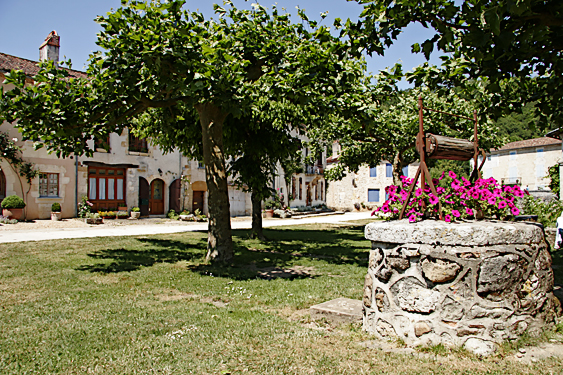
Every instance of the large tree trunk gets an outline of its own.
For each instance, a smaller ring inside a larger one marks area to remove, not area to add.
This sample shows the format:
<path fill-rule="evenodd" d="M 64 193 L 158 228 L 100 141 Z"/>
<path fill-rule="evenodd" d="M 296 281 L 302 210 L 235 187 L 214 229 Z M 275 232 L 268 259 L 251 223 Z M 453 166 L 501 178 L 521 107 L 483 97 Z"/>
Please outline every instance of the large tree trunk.
<path fill-rule="evenodd" d="M 205 166 L 208 194 L 208 212 L 209 216 L 208 233 L 208 250 L 206 259 L 212 261 L 229 262 L 233 257 L 233 248 L 230 219 L 230 210 L 228 194 L 227 175 L 223 150 L 223 123 L 227 115 L 219 108 L 211 103 L 196 104 L 195 109 L 197 110 L 202 128 L 203 154 Z"/>
<path fill-rule="evenodd" d="M 263 233 L 262 221 L 261 208 L 261 203 L 262 201 L 258 194 L 253 191 L 251 194 L 252 210 L 252 232 L 251 234 L 252 238 L 258 238 L 261 240 L 265 240 Z"/>

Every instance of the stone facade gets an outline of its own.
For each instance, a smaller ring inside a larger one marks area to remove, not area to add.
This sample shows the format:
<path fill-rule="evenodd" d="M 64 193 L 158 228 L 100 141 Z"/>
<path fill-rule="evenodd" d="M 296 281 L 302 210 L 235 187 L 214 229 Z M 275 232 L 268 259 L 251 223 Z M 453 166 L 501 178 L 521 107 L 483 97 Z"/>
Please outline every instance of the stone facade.
<path fill-rule="evenodd" d="M 448 223 L 431 220 L 413 223 L 403 220 L 371 223 L 366 226 L 365 237 L 373 242 L 364 287 L 364 329 L 382 338 L 401 338 L 409 345 L 444 344 L 460 346 L 479 354 L 490 354 L 494 349 L 496 344 L 508 339 L 514 339 L 526 332 L 533 334 L 552 324 L 562 308 L 554 296 L 552 262 L 541 226 L 533 223 L 483 222 Z"/>

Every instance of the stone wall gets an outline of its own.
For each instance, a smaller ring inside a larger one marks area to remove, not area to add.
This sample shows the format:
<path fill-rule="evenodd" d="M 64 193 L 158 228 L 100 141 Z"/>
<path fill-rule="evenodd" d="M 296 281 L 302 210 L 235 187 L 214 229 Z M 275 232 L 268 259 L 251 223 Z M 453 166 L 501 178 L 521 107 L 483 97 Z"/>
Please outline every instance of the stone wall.
<path fill-rule="evenodd" d="M 552 261 L 545 242 L 542 226 L 534 223 L 478 222 L 448 223 L 430 220 L 412 224 L 404 220 L 400 221 L 370 223 L 366 226 L 365 235 L 372 243 L 364 289 L 364 329 L 382 338 L 402 338 L 408 345 L 445 344 L 461 346 L 480 354 L 493 352 L 496 343 L 516 338 L 526 332 L 535 333 L 553 323 L 560 310 L 560 304 L 553 294 L 553 281 Z"/>

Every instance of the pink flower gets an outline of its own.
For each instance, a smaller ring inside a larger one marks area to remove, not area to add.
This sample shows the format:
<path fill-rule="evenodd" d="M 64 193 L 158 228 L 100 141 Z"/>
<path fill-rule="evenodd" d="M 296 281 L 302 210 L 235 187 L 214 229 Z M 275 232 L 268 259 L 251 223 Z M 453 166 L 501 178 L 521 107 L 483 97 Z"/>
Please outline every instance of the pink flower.
<path fill-rule="evenodd" d="M 457 218 L 459 218 L 461 215 L 459 211 L 457 210 L 452 210 L 452 215 Z"/>
<path fill-rule="evenodd" d="M 455 180 L 451 183 L 451 187 L 455 190 L 456 190 L 460 189 L 460 186 L 459 181 Z"/>
<path fill-rule="evenodd" d="M 474 199 L 479 199 L 479 193 L 477 191 L 473 191 L 472 193 L 471 191 L 471 197 Z"/>
<path fill-rule="evenodd" d="M 91 201 L 86 201 L 87 204 L 91 207 L 93 207 L 93 203 L 89 202 Z"/>
<path fill-rule="evenodd" d="M 473 210 L 470 208 L 466 208 L 466 214 L 469 215 L 473 215 Z"/>
<path fill-rule="evenodd" d="M 512 207 L 511 210 L 512 215 L 516 216 L 519 215 L 520 211 L 517 207 Z"/>
<path fill-rule="evenodd" d="M 429 199 L 430 203 L 434 205 L 438 203 L 439 201 L 438 197 L 437 197 L 434 195 L 433 194 L 429 194 Z"/>
<path fill-rule="evenodd" d="M 450 170 L 448 173 L 448 176 L 453 179 L 455 179 L 457 176 L 454 172 Z"/>
<path fill-rule="evenodd" d="M 416 189 L 415 194 L 416 197 L 420 197 L 421 196 L 423 192 L 421 188 L 417 188 L 419 189 Z"/>
<path fill-rule="evenodd" d="M 372 211 L 371 216 L 374 216 L 375 215 L 378 210 L 379 212 L 379 208 L 376 208 Z"/>
<path fill-rule="evenodd" d="M 491 197 L 487 199 L 487 202 L 492 205 L 494 205 L 496 203 L 496 199 L 495 197 Z"/>
<path fill-rule="evenodd" d="M 444 221 L 449 222 L 451 222 L 451 215 L 447 214 L 446 214 L 444 218 Z"/>
<path fill-rule="evenodd" d="M 513 191 L 511 187 L 509 186 L 504 186 L 504 189 L 503 189 L 505 193 L 513 193 Z"/>
<path fill-rule="evenodd" d="M 411 214 L 409 217 L 409 222 L 411 222 L 411 223 L 416 221 L 416 216 L 415 214 Z"/>
<path fill-rule="evenodd" d="M 502 201 L 499 201 L 497 205 L 499 209 L 503 209 L 506 208 L 507 204 L 506 202 L 501 200 Z"/>
<path fill-rule="evenodd" d="M 381 209 L 384 213 L 388 213 L 390 210 L 389 205 L 386 203 L 384 203 L 381 208 Z"/>
<path fill-rule="evenodd" d="M 442 180 L 445 176 L 445 172 L 442 172 L 441 177 L 440 175 L 439 180 Z"/>
<path fill-rule="evenodd" d="M 464 186 L 468 186 L 471 185 L 471 182 L 464 177 L 461 177 Z"/>

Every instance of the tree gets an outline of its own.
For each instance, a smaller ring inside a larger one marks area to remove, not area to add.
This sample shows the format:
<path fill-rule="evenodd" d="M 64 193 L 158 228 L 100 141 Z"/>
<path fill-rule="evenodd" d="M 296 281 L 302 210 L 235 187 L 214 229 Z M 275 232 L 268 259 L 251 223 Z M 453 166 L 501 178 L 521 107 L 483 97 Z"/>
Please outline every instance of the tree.
<path fill-rule="evenodd" d="M 64 69 L 57 69 L 51 64 L 44 65 L 34 79 L 36 84 L 25 88 L 25 75 L 20 72 L 11 72 L 5 77 L 15 88 L 3 94 L 0 104 L 0 115 L 11 122 L 18 119 L 17 125 L 25 137 L 61 155 L 90 154 L 86 141 L 93 138 L 101 138 L 112 132 L 120 132 L 134 118 L 152 109 L 161 117 L 161 127 L 150 134 L 154 142 L 166 149 L 176 148 L 188 155 L 197 148 L 201 152 L 205 163 L 209 200 L 208 259 L 227 262 L 233 257 L 223 133 L 223 124 L 228 117 L 248 116 L 263 88 L 268 88 L 271 100 L 286 99 L 297 105 L 316 102 L 320 111 L 329 112 L 340 108 L 332 95 L 354 87 L 359 71 L 351 69 L 348 44 L 331 35 L 330 30 L 312 21 L 300 10 L 301 23 L 293 25 L 288 14 L 280 14 L 274 6 L 271 13 L 258 4 L 250 11 L 236 9 L 227 1 L 228 9 L 215 5 L 218 20 L 206 20 L 201 13 L 182 11 L 183 0 L 148 3 L 124 0 L 121 8 L 96 20 L 103 26 L 96 43 L 107 52 L 96 52 L 89 58 L 88 79 L 72 79 Z M 201 145 L 182 143 L 192 131 L 197 119 L 201 128 Z M 324 93 L 312 89 L 324 86 Z"/>
<path fill-rule="evenodd" d="M 486 96 L 482 95 L 477 82 L 470 89 L 475 93 L 473 102 L 458 97 L 453 91 L 446 94 L 439 94 L 427 88 L 419 88 L 402 91 L 397 89 L 397 82 L 404 76 L 399 65 L 392 70 L 381 72 L 373 78 L 374 84 L 365 93 L 363 111 L 357 115 L 363 120 L 359 123 L 351 123 L 347 121 L 334 121 L 339 126 L 318 128 L 318 137 L 332 141 L 338 141 L 341 147 L 338 164 L 329 170 L 326 175 L 327 179 L 336 180 L 341 179 L 347 171 L 356 172 L 361 165 L 371 165 L 385 159 L 392 163 L 394 184 L 399 185 L 402 168 L 420 159 L 415 149 L 415 140 L 419 129 L 418 104 L 418 97 L 422 95 L 424 102 L 423 106 L 472 118 L 474 109 L 480 110 L 487 105 Z M 424 132 L 458 138 L 473 139 L 473 121 L 463 120 L 440 113 L 425 112 Z M 500 145 L 500 140 L 492 123 L 484 113 L 479 118 L 479 146 L 487 150 Z M 471 91 L 468 86 L 465 91 Z"/>
<path fill-rule="evenodd" d="M 465 0 L 460 3 L 453 0 L 443 0 L 424 2 L 413 0 L 355 0 L 361 4 L 365 4 L 360 22 L 348 24 L 347 33 L 359 45 L 366 47 L 368 52 L 383 54 L 386 47 L 391 45 L 403 29 L 411 23 L 417 23 L 435 30 L 434 37 L 412 44 L 412 52 L 424 53 L 427 58 L 436 50 L 442 51 L 442 70 L 421 68 L 411 79 L 418 84 L 422 83 L 421 79 L 449 89 L 461 81 L 469 79 L 486 78 L 486 89 L 491 96 L 492 104 L 487 110 L 495 119 L 508 112 L 520 111 L 525 103 L 532 103 L 541 125 L 560 124 L 563 117 L 563 83 L 560 78 L 563 73 L 562 47 L 563 23 L 563 2 L 556 0 L 541 1 L 537 0 L 520 1 L 504 0 Z"/>
<path fill-rule="evenodd" d="M 22 156 L 22 149 L 16 145 L 13 139 L 9 139 L 9 135 L 4 132 L 0 132 L 0 160 L 5 160 L 10 166 L 16 175 L 20 176 L 19 180 L 20 186 L 24 201 L 25 201 L 31 187 L 31 181 L 38 175 L 38 171 L 35 168 L 33 163 L 24 160 Z M 28 191 L 24 194 L 23 184 L 21 178 L 24 177 L 28 185 Z"/>

